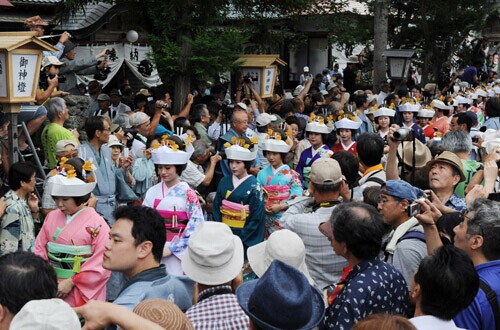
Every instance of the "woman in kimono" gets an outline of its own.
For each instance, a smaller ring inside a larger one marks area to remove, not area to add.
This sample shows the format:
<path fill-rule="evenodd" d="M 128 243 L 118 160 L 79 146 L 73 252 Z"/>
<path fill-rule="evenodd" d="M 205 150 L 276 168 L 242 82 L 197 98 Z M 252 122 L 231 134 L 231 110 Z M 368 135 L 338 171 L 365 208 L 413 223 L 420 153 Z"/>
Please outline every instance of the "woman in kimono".
<path fill-rule="evenodd" d="M 155 165 L 157 173 L 161 181 L 147 190 L 144 200 L 143 205 L 156 209 L 165 220 L 165 224 L 167 231 L 167 241 L 164 249 L 162 262 L 166 267 L 168 272 L 173 275 L 183 275 L 180 258 L 187 246 L 188 239 L 199 224 L 204 221 L 203 213 L 197 196 L 187 183 L 180 181 L 180 177 L 190 157 L 194 150 L 188 139 L 186 145 L 178 136 L 165 137 L 160 144 L 156 144 L 151 152 L 151 157 Z"/>
<path fill-rule="evenodd" d="M 378 132 L 379 136 L 383 139 L 385 143 L 384 150 L 384 157 L 382 160 L 382 164 L 386 163 L 387 156 L 386 155 L 389 151 L 389 146 L 387 142 L 389 130 L 390 126 L 394 123 L 394 118 L 396 111 L 391 108 L 381 107 L 374 113 L 375 121 L 378 125 Z"/>
<path fill-rule="evenodd" d="M 352 114 L 342 114 L 343 118 L 335 122 L 336 131 L 340 138 L 340 142 L 332 147 L 331 150 L 335 153 L 341 151 L 346 151 L 351 153 L 357 157 L 356 143 L 354 140 L 354 136 L 358 131 L 359 127 L 361 126 L 362 122 L 358 117 Z"/>
<path fill-rule="evenodd" d="M 266 218 L 266 235 L 269 236 L 276 230 L 280 230 L 279 221 L 283 210 L 287 209 L 287 202 L 297 197 L 302 196 L 302 185 L 299 175 L 287 165 L 283 163 L 294 142 L 290 136 L 283 141 L 284 133 L 276 131 L 274 132 L 270 130 L 267 135 L 262 145 L 264 155 L 271 164 L 258 172 L 257 180 L 263 188 L 264 193 Z M 291 135 L 291 131 L 289 131 L 287 135 Z"/>
<path fill-rule="evenodd" d="M 399 108 L 399 111 L 402 117 L 402 123 L 401 128 L 411 129 L 416 139 L 425 144 L 426 142 L 425 136 L 423 130 L 416 124 L 414 119 L 420 108 L 420 104 L 413 99 L 412 98 L 408 99 L 403 98 L 402 104 Z"/>
<path fill-rule="evenodd" d="M 423 130 L 426 140 L 426 142 L 434 138 L 434 134 L 435 132 L 434 127 L 431 123 L 430 125 L 430 120 L 434 117 L 435 113 L 436 112 L 431 109 L 427 108 L 423 105 L 419 111 L 418 110 L 417 117 L 418 123 L 422 130 Z"/>
<path fill-rule="evenodd" d="M 304 190 L 307 189 L 309 185 L 309 176 L 311 167 L 314 161 L 322 157 L 330 157 L 333 153 L 329 148 L 329 147 L 324 144 L 328 135 L 333 129 L 333 124 L 331 123 L 327 126 L 324 122 L 324 118 L 320 116 L 316 116 L 311 114 L 309 123 L 306 126 L 306 137 L 312 145 L 303 151 L 300 156 L 296 171 L 300 176 Z"/>
<path fill-rule="evenodd" d="M 80 158 L 74 158 L 66 162 L 62 161 L 60 166 L 56 168 L 47 185 L 58 209 L 52 211 L 47 215 L 42 228 L 36 239 L 34 252 L 51 263 L 57 275 L 59 283 L 57 297 L 65 300 L 70 306 L 75 307 L 83 305 L 90 300 L 106 301 L 106 284 L 110 275 L 110 271 L 103 269 L 102 262 L 106 243 L 109 236 L 109 227 L 105 221 L 94 209 L 86 205 L 96 184 L 92 169 L 92 163 L 88 162 L 84 163 Z"/>
<path fill-rule="evenodd" d="M 225 144 L 227 157 L 232 175 L 223 177 L 218 186 L 216 196 L 213 203 L 213 215 L 214 221 L 221 221 L 229 226 L 235 235 L 239 236 L 243 242 L 246 260 L 246 251 L 248 247 L 258 244 L 264 240 L 265 224 L 265 212 L 262 188 L 256 178 L 248 173 L 251 166 L 257 155 L 257 141 L 251 141 L 246 138 L 239 138 L 233 137 L 232 144 L 228 142 Z M 253 143 L 253 151 L 250 150 Z"/>

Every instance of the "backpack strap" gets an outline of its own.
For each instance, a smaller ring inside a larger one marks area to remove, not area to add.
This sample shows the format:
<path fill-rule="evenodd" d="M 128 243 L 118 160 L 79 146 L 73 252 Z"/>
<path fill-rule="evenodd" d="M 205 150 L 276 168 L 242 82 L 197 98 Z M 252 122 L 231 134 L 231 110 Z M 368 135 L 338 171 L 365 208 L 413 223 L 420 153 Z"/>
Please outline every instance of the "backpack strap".
<path fill-rule="evenodd" d="M 479 287 L 485 294 L 489 303 L 491 306 L 493 312 L 495 324 L 495 328 L 496 330 L 500 330 L 500 308 L 496 292 L 492 290 L 492 289 L 487 283 L 480 279 Z"/>
<path fill-rule="evenodd" d="M 399 238 L 396 244 L 398 244 L 402 241 L 408 239 L 417 239 L 425 243 L 426 241 L 425 235 L 423 232 L 415 231 L 411 231 L 404 234 L 404 235 Z"/>

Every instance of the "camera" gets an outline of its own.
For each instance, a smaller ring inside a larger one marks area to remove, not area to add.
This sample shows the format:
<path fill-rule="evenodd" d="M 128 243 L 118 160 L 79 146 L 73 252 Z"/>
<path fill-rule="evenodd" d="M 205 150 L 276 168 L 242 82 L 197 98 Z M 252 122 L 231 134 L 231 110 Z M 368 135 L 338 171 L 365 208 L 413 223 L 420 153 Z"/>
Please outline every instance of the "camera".
<path fill-rule="evenodd" d="M 56 75 L 52 74 L 48 74 L 45 72 L 41 72 L 39 78 L 39 85 L 40 89 L 46 90 L 47 89 L 49 85 L 48 78 L 53 79 L 54 79 Z M 66 82 L 66 76 L 62 75 L 58 75 L 58 83 L 62 83 Z"/>
<path fill-rule="evenodd" d="M 397 141 L 411 141 L 412 139 L 412 130 L 409 128 L 399 128 L 393 134 L 393 139 Z"/>
<path fill-rule="evenodd" d="M 475 143 L 479 142 L 479 137 L 475 136 L 477 137 L 472 137 L 472 142 Z"/>
<path fill-rule="evenodd" d="M 234 105 L 232 104 L 228 104 L 224 102 L 223 101 L 221 108 L 222 113 L 224 117 L 229 118 L 232 114 L 234 109 Z"/>
<path fill-rule="evenodd" d="M 413 217 L 418 214 L 419 214 L 421 209 L 420 210 L 420 205 L 416 203 L 412 203 L 406 207 L 406 212 L 409 217 Z"/>
<path fill-rule="evenodd" d="M 244 75 L 243 82 L 247 84 L 251 82 L 251 79 L 253 83 L 254 81 L 254 83 L 258 81 L 258 77 L 254 77 L 250 76 L 250 74 L 249 74 L 245 76 Z"/>

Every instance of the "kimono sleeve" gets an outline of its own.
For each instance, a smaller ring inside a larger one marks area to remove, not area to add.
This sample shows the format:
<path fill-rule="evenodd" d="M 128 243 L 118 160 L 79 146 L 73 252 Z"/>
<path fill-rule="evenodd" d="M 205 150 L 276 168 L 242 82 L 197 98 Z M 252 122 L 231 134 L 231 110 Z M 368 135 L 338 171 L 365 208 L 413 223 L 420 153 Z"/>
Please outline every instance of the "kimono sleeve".
<path fill-rule="evenodd" d="M 148 179 L 148 178 L 151 174 L 147 163 L 147 159 L 143 157 L 139 158 L 136 158 L 133 164 L 132 171 L 132 175 L 137 182 L 142 182 Z"/>
<path fill-rule="evenodd" d="M 288 199 L 293 199 L 297 197 L 301 197 L 303 193 L 302 184 L 302 182 L 299 175 L 296 171 L 292 170 L 290 170 L 291 176 L 290 183 L 289 181 L 290 189 L 290 198 Z"/>
<path fill-rule="evenodd" d="M 301 180 L 302 182 L 303 180 L 303 168 L 305 164 L 305 159 L 306 161 L 307 156 L 305 152 L 302 152 L 300 156 L 300 157 L 299 161 L 295 170 L 298 174 Z M 306 148 L 304 151 L 307 150 Z"/>
<path fill-rule="evenodd" d="M 172 242 L 170 249 L 173 254 L 177 255 L 182 253 L 187 246 L 187 243 L 189 238 L 199 224 L 201 224 L 205 219 L 197 196 L 195 192 L 191 189 L 186 189 L 187 205 L 187 211 L 189 218 L 187 225 L 182 234 L 180 238 Z"/>
<path fill-rule="evenodd" d="M 246 248 L 262 242 L 264 240 L 265 222 L 265 218 L 266 220 L 264 205 L 262 191 L 260 184 L 256 183 L 258 184 L 252 186 L 248 202 L 250 206 L 250 214 L 246 220 L 245 225 L 241 232 L 240 238 L 241 238 L 243 243 Z"/>
<path fill-rule="evenodd" d="M 105 270 L 102 266 L 105 249 L 105 245 L 108 239 L 110 230 L 109 227 L 99 215 L 97 221 L 93 221 L 87 226 L 86 226 L 84 234 L 91 235 L 90 233 L 87 233 L 87 228 L 98 230 L 97 236 L 93 237 L 91 242 L 93 254 L 90 258 L 81 265 L 80 273 L 72 276 L 72 280 L 75 285 L 75 290 L 78 290 L 84 301 L 95 299 L 102 293 L 110 276 L 111 272 L 109 270 Z"/>

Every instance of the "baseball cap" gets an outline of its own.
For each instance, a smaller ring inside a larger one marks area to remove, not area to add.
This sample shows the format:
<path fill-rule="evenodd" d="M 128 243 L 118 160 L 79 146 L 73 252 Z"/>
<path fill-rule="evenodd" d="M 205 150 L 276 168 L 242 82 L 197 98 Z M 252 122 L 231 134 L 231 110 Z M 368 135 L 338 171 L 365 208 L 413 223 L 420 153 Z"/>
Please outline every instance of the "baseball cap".
<path fill-rule="evenodd" d="M 308 66 L 304 66 L 303 71 L 305 72 L 309 72 L 309 67 Z"/>
<path fill-rule="evenodd" d="M 61 140 L 56 143 L 56 153 L 60 153 L 64 152 L 66 147 L 69 145 L 72 145 L 76 150 L 76 146 L 77 146 L 75 141 L 67 139 L 68 140 Z"/>
<path fill-rule="evenodd" d="M 423 196 L 423 191 L 418 188 L 414 187 L 406 181 L 402 180 L 388 180 L 383 187 L 382 193 L 391 196 L 402 199 L 405 199 L 411 202 Z"/>
<path fill-rule="evenodd" d="M 103 93 L 101 94 L 99 94 L 98 98 L 97 96 L 97 101 L 109 101 L 110 99 L 110 98 L 107 94 Z"/>
<path fill-rule="evenodd" d="M 346 178 L 342 174 L 340 166 L 337 160 L 330 158 L 325 157 L 316 160 L 311 167 L 311 171 L 310 178 L 311 182 L 318 184 L 335 184 L 340 182 Z"/>
<path fill-rule="evenodd" d="M 267 113 L 262 113 L 257 116 L 256 122 L 257 126 L 262 127 L 267 125 L 277 120 L 277 118 L 275 115 L 271 115 Z"/>

